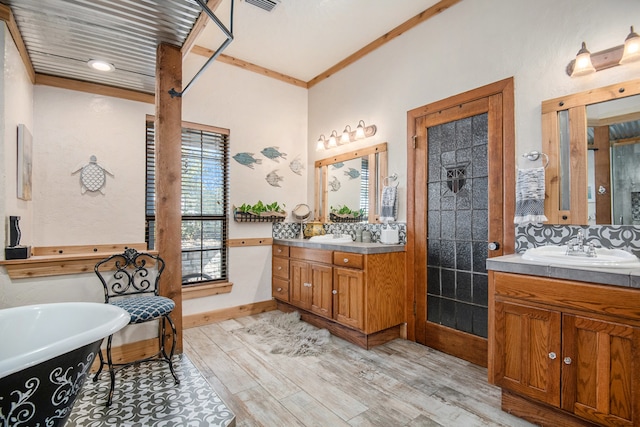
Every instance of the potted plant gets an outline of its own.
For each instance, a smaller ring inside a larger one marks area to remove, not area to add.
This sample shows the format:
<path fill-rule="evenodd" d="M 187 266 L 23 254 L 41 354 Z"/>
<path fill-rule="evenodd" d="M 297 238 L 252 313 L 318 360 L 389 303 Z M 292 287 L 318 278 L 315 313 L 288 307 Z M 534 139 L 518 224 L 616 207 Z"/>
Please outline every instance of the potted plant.
<path fill-rule="evenodd" d="M 269 204 L 264 204 L 260 199 L 255 205 L 245 203 L 237 208 L 234 205 L 234 219 L 238 222 L 267 222 L 282 221 L 286 218 L 287 214 L 283 209 L 285 205 L 280 206 L 278 202 L 274 202 Z"/>
<path fill-rule="evenodd" d="M 361 221 L 364 215 L 364 209 L 354 210 L 350 209 L 347 205 L 340 205 L 336 207 L 331 206 L 330 211 L 330 220 L 334 222 L 357 222 Z"/>

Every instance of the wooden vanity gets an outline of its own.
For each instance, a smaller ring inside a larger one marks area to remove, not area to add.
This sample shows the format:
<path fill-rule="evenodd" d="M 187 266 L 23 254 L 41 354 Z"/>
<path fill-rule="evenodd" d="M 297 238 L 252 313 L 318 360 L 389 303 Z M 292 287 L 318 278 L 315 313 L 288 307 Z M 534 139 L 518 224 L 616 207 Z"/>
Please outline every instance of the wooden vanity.
<path fill-rule="evenodd" d="M 405 257 L 404 246 L 355 243 L 351 245 L 327 245 L 295 240 L 276 240 L 273 246 L 272 269 L 272 295 L 276 299 L 278 309 L 285 311 L 300 311 L 302 319 L 316 326 L 327 329 L 333 334 L 367 349 L 404 335 L 404 293 Z"/>
<path fill-rule="evenodd" d="M 511 262 L 488 261 L 489 275 L 489 382 L 502 387 L 502 410 L 544 426 L 640 426 L 640 276 L 633 272 L 592 269 L 588 271 L 528 263 L 517 264 L 517 255 L 504 256 Z M 581 281 L 566 279 L 573 276 Z"/>

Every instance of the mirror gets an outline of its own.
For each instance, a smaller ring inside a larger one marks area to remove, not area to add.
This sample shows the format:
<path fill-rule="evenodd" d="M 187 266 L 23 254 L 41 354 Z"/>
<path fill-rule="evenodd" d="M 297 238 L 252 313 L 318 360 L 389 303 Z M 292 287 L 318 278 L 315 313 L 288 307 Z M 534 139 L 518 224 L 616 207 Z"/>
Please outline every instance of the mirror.
<path fill-rule="evenodd" d="M 542 102 L 542 131 L 543 141 L 542 150 L 549 155 L 550 161 L 546 171 L 546 191 L 545 212 L 550 224 L 640 224 L 640 141 L 640 79 L 638 79 Z"/>
<path fill-rule="evenodd" d="M 361 222 L 377 222 L 379 215 L 378 210 L 382 179 L 387 175 L 387 143 L 377 145 L 315 161 L 315 217 L 318 221 L 329 222 L 331 208 L 347 207 L 352 211 L 362 211 L 363 215 L 355 220 Z"/>

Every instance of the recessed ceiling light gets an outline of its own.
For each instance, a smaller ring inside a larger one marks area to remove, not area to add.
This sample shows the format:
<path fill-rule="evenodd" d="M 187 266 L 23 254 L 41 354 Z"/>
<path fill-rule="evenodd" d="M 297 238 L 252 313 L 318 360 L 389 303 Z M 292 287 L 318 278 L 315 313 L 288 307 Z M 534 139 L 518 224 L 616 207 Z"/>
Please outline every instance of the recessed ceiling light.
<path fill-rule="evenodd" d="M 92 59 L 92 60 L 88 61 L 88 66 L 93 69 L 100 71 L 106 72 L 110 72 L 115 70 L 115 66 L 112 64 L 105 61 Z"/>

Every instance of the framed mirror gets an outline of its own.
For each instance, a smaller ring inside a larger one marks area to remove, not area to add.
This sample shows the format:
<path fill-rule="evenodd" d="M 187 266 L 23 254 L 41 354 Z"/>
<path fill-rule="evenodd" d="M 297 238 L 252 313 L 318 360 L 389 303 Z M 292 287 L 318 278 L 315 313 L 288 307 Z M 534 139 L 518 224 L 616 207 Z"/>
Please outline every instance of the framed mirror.
<path fill-rule="evenodd" d="M 387 176 L 387 143 L 382 143 L 377 145 L 315 161 L 315 217 L 317 221 L 329 222 L 332 207 L 337 210 L 341 209 L 362 212 L 361 216 L 354 220 L 361 222 L 377 222 L 379 215 L 379 204 L 382 179 Z"/>
<path fill-rule="evenodd" d="M 550 224 L 640 224 L 640 143 L 640 79 L 637 79 L 542 102 L 542 150 L 551 158 L 546 171 L 546 189 L 545 212 Z"/>

